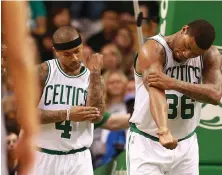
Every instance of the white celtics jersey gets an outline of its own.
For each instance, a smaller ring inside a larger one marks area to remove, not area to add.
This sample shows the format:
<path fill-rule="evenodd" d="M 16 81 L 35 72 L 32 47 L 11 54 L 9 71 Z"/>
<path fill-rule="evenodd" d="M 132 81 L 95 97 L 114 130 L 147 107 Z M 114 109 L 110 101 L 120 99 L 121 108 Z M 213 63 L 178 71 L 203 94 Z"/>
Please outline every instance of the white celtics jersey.
<path fill-rule="evenodd" d="M 47 78 L 43 93 L 39 104 L 39 108 L 46 110 L 66 110 L 70 106 L 75 106 L 86 105 L 86 100 L 87 92 L 89 84 L 89 78 L 90 73 L 88 69 L 83 66 L 79 75 L 73 76 L 68 75 L 62 70 L 58 60 L 54 59 L 47 62 L 49 69 L 48 78 Z M 62 122 L 46 124 L 42 124 L 40 130 L 40 135 L 38 139 L 38 146 L 42 148 L 61 151 L 66 151 L 74 149 L 78 149 L 84 147 L 88 147 L 92 144 L 93 136 L 93 125 L 90 121 L 79 122 L 66 121 Z"/>
<path fill-rule="evenodd" d="M 168 122 L 169 128 L 172 133 L 176 138 L 181 139 L 193 132 L 198 125 L 200 116 L 201 104 L 190 98 L 176 91 L 172 90 L 165 90 L 168 106 Z M 195 58 L 189 59 L 184 63 L 179 63 L 174 60 L 173 57 L 172 51 L 166 42 L 164 38 L 160 35 L 155 36 L 147 39 L 155 40 L 159 43 L 164 47 L 166 55 L 166 62 L 164 68 L 164 73 L 173 78 L 183 81 L 197 84 L 201 83 L 203 66 L 202 61 L 202 55 Z M 150 109 L 150 103 L 149 94 L 146 89 L 143 83 L 141 75 L 135 72 L 136 96 L 134 110 L 134 112 L 129 122 L 135 123 L 138 129 L 146 133 L 156 137 L 157 127 L 152 117 Z"/>

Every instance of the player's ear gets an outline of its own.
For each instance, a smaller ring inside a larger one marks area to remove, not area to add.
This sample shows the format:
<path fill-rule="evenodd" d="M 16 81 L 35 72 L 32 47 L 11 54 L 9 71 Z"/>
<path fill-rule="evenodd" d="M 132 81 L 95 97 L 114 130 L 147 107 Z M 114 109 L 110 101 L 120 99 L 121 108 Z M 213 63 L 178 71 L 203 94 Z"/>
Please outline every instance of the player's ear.
<path fill-rule="evenodd" d="M 181 30 L 181 34 L 186 34 L 187 31 L 189 27 L 188 25 L 184 25 Z"/>
<path fill-rule="evenodd" d="M 52 47 L 52 49 L 54 53 L 56 56 L 57 58 L 59 56 L 58 53 L 54 47 Z"/>

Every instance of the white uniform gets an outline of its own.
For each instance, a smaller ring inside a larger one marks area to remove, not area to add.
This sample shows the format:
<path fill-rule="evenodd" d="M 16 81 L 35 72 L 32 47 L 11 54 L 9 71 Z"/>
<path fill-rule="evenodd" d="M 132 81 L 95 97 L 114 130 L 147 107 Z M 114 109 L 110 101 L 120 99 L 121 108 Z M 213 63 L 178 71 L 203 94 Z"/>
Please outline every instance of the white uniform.
<path fill-rule="evenodd" d="M 194 131 L 198 125 L 200 117 L 201 104 L 178 92 L 173 90 L 165 90 L 168 106 L 168 121 L 169 129 L 172 133 L 172 135 L 179 139 L 179 142 L 177 148 L 173 150 L 166 150 L 158 141 L 156 133 L 158 129 L 151 114 L 149 94 L 144 85 L 141 75 L 135 72 L 136 96 L 135 101 L 134 112 L 130 120 L 131 126 L 128 142 L 128 152 L 127 161 L 129 173 L 134 175 L 163 174 L 173 174 L 177 175 L 182 174 L 198 174 L 198 165 L 199 161 L 198 156 L 198 146 L 195 132 Z M 173 78 L 192 83 L 201 83 L 203 65 L 202 60 L 202 56 L 187 60 L 185 63 L 178 63 L 173 58 L 172 50 L 169 47 L 164 39 L 160 34 L 148 39 L 155 40 L 163 46 L 166 54 L 166 62 L 164 66 L 164 73 Z"/>
<path fill-rule="evenodd" d="M 93 125 L 90 121 L 78 122 L 67 121 L 63 122 L 54 123 L 46 124 L 42 124 L 40 130 L 40 134 L 38 138 L 37 145 L 42 150 L 37 152 L 37 161 L 34 168 L 33 174 L 40 175 L 59 175 L 63 174 L 68 175 L 81 175 L 85 174 L 89 175 L 93 174 L 92 164 L 91 159 L 91 155 L 88 149 L 92 143 L 93 137 Z M 58 60 L 54 59 L 47 62 L 49 69 L 48 78 L 47 78 L 43 93 L 39 104 L 39 108 L 46 110 L 67 110 L 70 106 L 85 105 L 86 103 L 87 90 L 89 85 L 89 76 L 90 72 L 87 68 L 83 66 L 79 75 L 75 76 L 70 76 L 66 74 L 62 70 Z"/>

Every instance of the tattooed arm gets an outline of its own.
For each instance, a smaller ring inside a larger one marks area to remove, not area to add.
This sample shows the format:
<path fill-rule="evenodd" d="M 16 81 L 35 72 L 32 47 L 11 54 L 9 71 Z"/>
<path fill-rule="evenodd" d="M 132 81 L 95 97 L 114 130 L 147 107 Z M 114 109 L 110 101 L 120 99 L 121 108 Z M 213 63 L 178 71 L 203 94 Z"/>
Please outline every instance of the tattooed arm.
<path fill-rule="evenodd" d="M 104 95 L 105 89 L 104 82 L 102 80 L 101 73 L 99 72 L 91 72 L 90 75 L 90 83 L 88 92 L 87 101 L 87 106 L 90 106 L 95 107 L 99 110 L 100 114 L 100 115 L 97 119 L 92 121 L 94 123 L 96 123 L 103 119 L 102 118 L 104 113 L 105 102 Z"/>
<path fill-rule="evenodd" d="M 198 101 L 211 104 L 218 105 L 222 96 L 222 74 L 221 70 L 222 62 L 222 55 L 221 55 L 216 47 L 212 46 L 206 53 L 204 56 L 204 60 L 203 79 L 203 84 L 193 84 L 177 80 L 174 87 L 174 90 L 178 91 Z"/>
<path fill-rule="evenodd" d="M 104 113 L 104 108 L 105 104 L 104 95 L 105 89 L 104 84 L 102 81 L 101 75 L 101 71 L 103 63 L 103 56 L 99 54 L 93 54 L 92 56 L 86 59 L 86 64 L 88 68 L 90 71 L 90 82 L 88 91 L 87 102 L 87 106 L 90 106 L 95 107 L 99 110 L 100 114 L 100 116 L 96 119 L 91 122 L 96 123 L 103 119 L 102 118 Z"/>
<path fill-rule="evenodd" d="M 63 121 L 66 119 L 66 110 L 56 111 L 43 110 L 39 108 L 38 111 L 38 112 L 40 119 L 41 123 L 44 124 L 53 123 Z M 43 92 L 45 85 L 49 70 L 48 66 L 46 62 L 43 63 L 38 65 L 37 68 L 37 75 L 39 76 L 40 86 L 40 95 L 37 102 L 38 104 L 40 100 L 43 93 Z"/>
<path fill-rule="evenodd" d="M 150 109 L 151 113 L 154 120 L 158 128 L 158 130 L 157 135 L 158 133 L 160 143 L 165 147 L 169 149 L 173 149 L 176 147 L 177 143 L 176 141 L 171 134 L 168 128 L 168 107 L 164 90 L 162 90 L 157 87 L 149 87 L 149 85 L 147 81 L 146 80 L 149 75 L 152 71 L 163 71 L 163 66 L 165 62 L 165 53 L 163 47 L 155 41 L 151 40 L 145 43 L 141 49 L 138 55 L 138 58 L 136 64 L 136 70 L 137 72 L 142 74 L 143 78 L 143 83 L 149 94 L 150 104 L 151 105 L 146 107 Z"/>

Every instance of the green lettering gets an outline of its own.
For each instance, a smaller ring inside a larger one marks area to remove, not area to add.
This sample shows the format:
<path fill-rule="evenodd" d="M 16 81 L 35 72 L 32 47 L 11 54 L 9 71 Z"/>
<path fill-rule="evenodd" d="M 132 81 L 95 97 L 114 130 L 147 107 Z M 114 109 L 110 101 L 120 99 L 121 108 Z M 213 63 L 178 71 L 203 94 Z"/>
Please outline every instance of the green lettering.
<path fill-rule="evenodd" d="M 53 89 L 53 86 L 52 85 L 48 85 L 46 88 L 45 94 L 45 98 L 44 102 L 45 106 L 50 105 L 51 104 L 51 100 L 50 99 L 47 103 L 48 91 L 49 89 Z"/>
<path fill-rule="evenodd" d="M 84 104 L 79 104 L 78 99 L 80 90 L 83 94 L 84 90 L 82 88 L 78 88 L 77 90 L 76 99 L 76 105 L 82 105 Z"/>
<path fill-rule="evenodd" d="M 53 104 L 58 104 L 58 101 L 56 101 L 56 96 L 60 93 L 57 92 L 57 88 L 61 86 L 59 84 L 55 84 L 54 87 L 53 100 Z"/>
<path fill-rule="evenodd" d="M 76 106 L 74 100 L 75 102 L 75 97 L 76 87 L 73 87 L 73 95 L 72 102 L 72 106 Z"/>
<path fill-rule="evenodd" d="M 64 104 L 66 103 L 62 101 L 63 99 L 63 95 L 64 85 L 61 85 L 61 89 L 60 98 L 60 104 Z"/>
<path fill-rule="evenodd" d="M 194 67 L 192 66 L 188 66 L 188 80 L 191 84 L 191 70 L 194 70 Z"/>
<path fill-rule="evenodd" d="M 177 68 L 175 67 L 172 68 L 171 77 L 174 78 L 175 77 L 174 74 L 174 70 Z"/>
<path fill-rule="evenodd" d="M 195 77 L 197 78 L 199 85 L 201 81 L 201 80 L 199 76 L 197 75 L 200 75 L 200 71 L 199 67 L 195 67 L 194 69 L 195 73 Z"/>
<path fill-rule="evenodd" d="M 67 91 L 67 105 L 69 105 L 69 102 L 70 90 L 72 87 L 73 86 L 70 86 L 66 85 Z"/>

